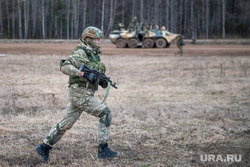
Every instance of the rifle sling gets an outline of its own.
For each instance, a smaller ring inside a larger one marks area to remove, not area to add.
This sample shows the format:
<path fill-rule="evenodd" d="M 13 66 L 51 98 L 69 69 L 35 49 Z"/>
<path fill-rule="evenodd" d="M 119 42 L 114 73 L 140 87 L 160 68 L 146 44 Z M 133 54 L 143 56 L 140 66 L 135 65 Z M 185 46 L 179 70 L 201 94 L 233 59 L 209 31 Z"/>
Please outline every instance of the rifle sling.
<path fill-rule="evenodd" d="M 104 102 L 108 96 L 110 89 L 110 82 L 108 82 L 108 84 L 106 94 L 103 100 L 100 104 L 104 103 Z"/>
<path fill-rule="evenodd" d="M 108 82 L 108 84 L 106 94 L 102 102 L 96 106 L 103 104 L 107 98 L 110 90 L 110 82 Z M 86 91 L 84 94 L 85 103 L 87 101 L 86 96 Z M 86 86 L 86 90 L 88 88 L 89 82 L 87 82 Z"/>

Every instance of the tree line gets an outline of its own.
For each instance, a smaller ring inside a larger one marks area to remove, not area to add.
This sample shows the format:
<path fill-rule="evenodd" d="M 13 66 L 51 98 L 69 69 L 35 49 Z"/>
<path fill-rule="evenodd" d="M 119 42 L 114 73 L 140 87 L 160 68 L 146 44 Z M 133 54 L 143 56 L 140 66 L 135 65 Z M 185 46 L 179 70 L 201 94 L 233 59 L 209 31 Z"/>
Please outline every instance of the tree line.
<path fill-rule="evenodd" d="M 136 15 L 138 22 L 146 21 L 149 25 L 153 19 L 159 27 L 164 26 L 171 32 L 175 33 L 182 34 L 187 38 L 201 38 L 206 39 L 213 38 L 248 38 L 250 33 L 250 0 L 0 0 L 0 38 L 15 39 L 25 39 L 29 38 L 38 39 L 77 39 L 86 26 L 95 26 L 103 30 L 106 37 L 110 31 L 118 29 L 118 23 L 124 23 L 126 29 Z"/>

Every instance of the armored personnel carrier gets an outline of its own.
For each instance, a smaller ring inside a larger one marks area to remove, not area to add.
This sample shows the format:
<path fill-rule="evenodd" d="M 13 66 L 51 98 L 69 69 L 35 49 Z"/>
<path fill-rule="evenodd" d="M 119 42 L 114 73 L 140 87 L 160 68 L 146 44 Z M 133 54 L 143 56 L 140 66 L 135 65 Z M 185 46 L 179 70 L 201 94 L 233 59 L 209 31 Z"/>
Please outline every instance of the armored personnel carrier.
<path fill-rule="evenodd" d="M 163 31 L 155 29 L 151 31 L 132 31 L 130 32 L 126 30 L 122 31 L 112 31 L 109 35 L 109 37 L 112 43 L 116 45 L 119 48 L 123 48 L 127 47 L 131 48 L 135 48 L 144 46 L 146 48 L 151 48 L 155 47 L 160 48 L 167 48 L 170 46 L 171 42 L 175 40 L 181 34 L 174 34 L 166 30 Z"/>

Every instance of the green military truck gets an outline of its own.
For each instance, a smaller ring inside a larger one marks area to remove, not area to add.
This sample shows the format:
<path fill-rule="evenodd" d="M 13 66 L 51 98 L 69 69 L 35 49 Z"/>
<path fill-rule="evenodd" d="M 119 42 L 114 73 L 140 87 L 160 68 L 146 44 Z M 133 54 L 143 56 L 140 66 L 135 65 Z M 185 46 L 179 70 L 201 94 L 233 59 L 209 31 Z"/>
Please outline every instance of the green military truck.
<path fill-rule="evenodd" d="M 160 31 L 162 30 L 153 29 L 155 30 L 147 31 L 132 31 L 130 32 L 126 30 L 122 31 L 116 31 L 118 30 L 112 31 L 109 35 L 109 37 L 112 43 L 114 44 L 119 48 L 123 48 L 127 47 L 132 48 L 142 47 L 142 46 L 146 48 L 151 48 L 155 47 L 160 48 L 167 48 L 170 46 L 171 42 L 175 40 L 181 34 L 174 34 L 166 30 Z"/>

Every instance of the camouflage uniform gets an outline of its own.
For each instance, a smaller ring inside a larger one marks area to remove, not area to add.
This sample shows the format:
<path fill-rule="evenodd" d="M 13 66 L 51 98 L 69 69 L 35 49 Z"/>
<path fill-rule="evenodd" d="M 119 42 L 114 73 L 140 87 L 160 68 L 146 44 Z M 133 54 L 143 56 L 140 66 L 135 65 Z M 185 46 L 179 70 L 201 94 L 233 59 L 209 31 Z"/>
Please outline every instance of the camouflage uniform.
<path fill-rule="evenodd" d="M 83 31 L 80 44 L 75 48 L 67 60 L 61 60 L 60 65 L 60 69 L 64 74 L 69 75 L 69 82 L 68 95 L 69 103 L 67 107 L 66 112 L 63 119 L 57 124 L 52 127 L 48 136 L 44 140 L 42 144 L 36 146 L 36 150 L 39 155 L 43 158 L 44 162 L 49 162 L 49 154 L 51 149 L 54 144 L 60 140 L 66 131 L 70 129 L 80 116 L 83 111 L 93 115 L 100 118 L 98 128 L 98 140 L 99 144 L 98 149 L 98 159 L 111 159 L 119 156 L 119 152 L 112 151 L 108 146 L 107 140 L 109 139 L 109 127 L 111 123 L 112 117 L 111 111 L 103 104 L 99 100 L 94 97 L 94 82 L 98 83 L 98 84 L 104 88 L 109 88 L 109 84 L 107 80 L 103 79 L 99 80 L 94 72 L 86 70 L 84 67 L 85 65 L 89 68 L 94 68 L 100 72 L 105 73 L 106 69 L 105 65 L 101 63 L 100 58 L 98 54 L 101 53 L 100 46 L 100 40 L 103 36 L 102 31 L 96 27 L 90 26 Z"/>
<path fill-rule="evenodd" d="M 88 81 L 83 77 L 81 77 L 81 72 L 79 69 L 82 62 L 92 68 L 95 68 L 104 73 L 105 73 L 106 69 L 104 64 L 100 62 L 100 58 L 98 54 L 101 51 L 97 50 L 94 50 L 81 40 L 80 44 L 75 48 L 67 60 L 63 63 L 61 67 L 61 71 L 65 74 L 69 75 L 69 82 L 68 95 L 69 103 L 66 109 L 66 112 L 63 119 L 57 124 L 52 127 L 50 131 L 48 136 L 44 139 L 44 143 L 50 146 L 54 145 L 56 142 L 60 140 L 65 132 L 70 129 L 80 116 L 83 111 L 87 113 L 95 116 L 100 118 L 98 129 L 98 143 L 101 144 L 106 143 L 109 138 L 109 127 L 106 127 L 104 123 L 103 123 L 106 119 L 106 115 L 101 113 L 105 110 L 111 111 L 96 98 L 94 96 L 93 87 L 94 87 L 92 83 L 89 83 L 88 87 L 86 87 Z"/>
<path fill-rule="evenodd" d="M 133 27 L 131 23 L 130 24 L 128 28 L 128 32 L 131 33 L 133 31 Z"/>
<path fill-rule="evenodd" d="M 180 54 L 182 57 L 183 55 L 183 51 L 182 47 L 184 44 L 183 37 L 181 36 L 182 37 L 179 36 L 176 41 L 177 45 L 178 49 L 179 47 L 179 52 L 176 52 L 175 55 Z"/>

